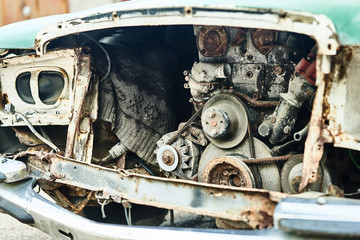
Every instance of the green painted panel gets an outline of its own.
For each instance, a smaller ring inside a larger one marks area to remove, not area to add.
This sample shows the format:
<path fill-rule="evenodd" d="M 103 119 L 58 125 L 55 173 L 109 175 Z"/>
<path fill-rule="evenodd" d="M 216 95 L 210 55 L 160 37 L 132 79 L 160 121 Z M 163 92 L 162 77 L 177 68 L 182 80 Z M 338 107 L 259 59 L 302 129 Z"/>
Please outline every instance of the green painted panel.
<path fill-rule="evenodd" d="M 356 0 L 300 0 L 296 1 L 292 0 L 218 0 L 205 1 L 201 0 L 195 1 L 191 0 L 157 1 L 146 0 L 144 1 L 135 1 L 124 2 L 105 6 L 87 10 L 77 13 L 53 16 L 20 22 L 4 26 L 0 28 L 0 48 L 33 48 L 36 35 L 45 26 L 56 23 L 58 21 L 63 21 L 80 17 L 91 16 L 95 17 L 101 13 L 110 13 L 114 11 L 154 8 L 163 8 L 188 6 L 231 9 L 238 8 L 257 8 L 265 10 L 287 10 L 300 11 L 318 14 L 323 14 L 332 20 L 336 28 L 340 42 L 344 45 L 351 45 L 360 44 L 360 1 Z"/>

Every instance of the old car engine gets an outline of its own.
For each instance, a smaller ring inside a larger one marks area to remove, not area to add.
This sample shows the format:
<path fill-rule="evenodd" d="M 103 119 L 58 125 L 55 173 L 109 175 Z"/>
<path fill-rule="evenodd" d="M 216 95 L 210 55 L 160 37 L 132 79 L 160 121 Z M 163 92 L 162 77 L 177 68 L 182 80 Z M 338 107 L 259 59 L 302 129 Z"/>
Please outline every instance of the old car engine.
<path fill-rule="evenodd" d="M 316 51 L 312 50 L 305 62 L 302 58 L 310 52 L 310 47 L 304 48 L 303 37 L 292 33 L 261 29 L 251 29 L 215 26 L 194 26 L 194 30 L 199 58 L 199 62 L 194 62 L 192 69 L 184 71 L 185 81 L 184 87 L 190 90 L 192 96 L 190 100 L 197 112 L 188 123 L 192 121 L 201 125 L 201 129 L 210 143 L 202 146 L 190 141 L 187 145 L 183 137 L 178 138 L 172 145 L 166 145 L 164 139 L 174 138 L 181 128 L 176 132 L 166 134 L 158 144 L 157 160 L 161 169 L 166 176 L 174 176 L 186 179 L 195 175 L 194 169 L 198 166 L 197 179 L 202 182 L 241 187 L 260 188 L 277 191 L 281 191 L 280 172 L 275 162 L 246 165 L 243 160 L 270 158 L 275 155 L 275 150 L 293 141 L 292 134 L 306 125 L 308 119 L 303 119 L 304 123 L 299 123 L 298 116 L 304 102 L 308 102 L 314 94 L 315 89 L 313 80 L 315 72 L 314 55 Z M 184 167 L 184 155 L 187 160 L 191 159 L 191 174 L 187 176 L 181 174 Z M 183 155 L 184 145 L 192 154 Z M 197 122 L 196 117 L 200 118 Z"/>

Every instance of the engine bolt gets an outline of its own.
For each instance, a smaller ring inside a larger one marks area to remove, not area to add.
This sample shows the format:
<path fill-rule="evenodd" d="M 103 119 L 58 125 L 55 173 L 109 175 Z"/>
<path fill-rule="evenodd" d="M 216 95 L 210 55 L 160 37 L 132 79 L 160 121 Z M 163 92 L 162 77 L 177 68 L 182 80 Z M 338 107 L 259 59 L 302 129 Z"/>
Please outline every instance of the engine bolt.
<path fill-rule="evenodd" d="M 209 113 L 208 117 L 210 118 L 214 118 L 215 117 L 215 113 L 213 112 L 211 113 Z"/>
<path fill-rule="evenodd" d="M 214 128 L 215 127 L 217 126 L 217 122 L 216 121 L 212 121 L 211 124 Z"/>
<path fill-rule="evenodd" d="M 223 175 L 226 176 L 229 174 L 228 171 L 224 170 L 226 171 L 223 171 Z"/>
<path fill-rule="evenodd" d="M 276 119 L 273 115 L 270 120 L 271 123 L 275 123 L 276 121 Z"/>
<path fill-rule="evenodd" d="M 279 66 L 277 66 L 274 68 L 274 72 L 277 76 L 278 75 L 282 74 L 282 68 Z"/>
<path fill-rule="evenodd" d="M 291 128 L 289 126 L 285 126 L 283 130 L 283 131 L 285 134 L 289 134 L 291 132 Z"/>
<path fill-rule="evenodd" d="M 171 151 L 167 150 L 165 151 L 164 151 L 162 156 L 162 160 L 166 165 L 170 166 L 174 163 L 175 159 L 175 157 Z"/>

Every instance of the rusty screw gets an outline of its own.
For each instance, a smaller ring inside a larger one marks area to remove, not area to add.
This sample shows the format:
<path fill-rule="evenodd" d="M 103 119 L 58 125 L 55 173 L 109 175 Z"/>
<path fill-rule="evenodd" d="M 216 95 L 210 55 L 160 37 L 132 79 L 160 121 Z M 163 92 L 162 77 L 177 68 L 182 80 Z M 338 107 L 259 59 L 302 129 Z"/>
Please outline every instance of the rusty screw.
<path fill-rule="evenodd" d="M 175 161 L 175 157 L 171 151 L 167 150 L 165 151 L 164 151 L 162 156 L 162 160 L 166 165 L 171 166 Z"/>
<path fill-rule="evenodd" d="M 289 134 L 291 130 L 292 129 L 288 126 L 285 126 L 283 130 L 283 131 L 285 134 Z"/>
<path fill-rule="evenodd" d="M 252 99 L 259 100 L 262 98 L 262 94 L 259 92 L 255 92 L 252 97 L 254 98 Z"/>
<path fill-rule="evenodd" d="M 276 119 L 273 115 L 270 120 L 271 123 L 275 123 L 276 121 Z"/>
<path fill-rule="evenodd" d="M 276 66 L 274 69 L 274 73 L 278 75 L 282 74 L 282 70 L 283 71 L 281 67 L 280 66 Z"/>

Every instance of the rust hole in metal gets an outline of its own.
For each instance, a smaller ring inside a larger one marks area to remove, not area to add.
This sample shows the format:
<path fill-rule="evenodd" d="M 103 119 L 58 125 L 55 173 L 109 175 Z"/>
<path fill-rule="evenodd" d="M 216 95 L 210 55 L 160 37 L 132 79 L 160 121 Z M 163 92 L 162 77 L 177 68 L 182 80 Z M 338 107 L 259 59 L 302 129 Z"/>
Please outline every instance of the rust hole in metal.
<path fill-rule="evenodd" d="M 246 75 L 248 78 L 252 78 L 253 77 L 253 73 L 250 71 L 249 70 L 246 74 Z"/>

